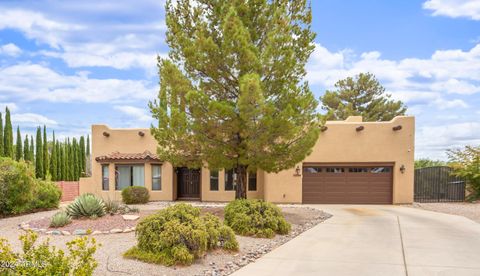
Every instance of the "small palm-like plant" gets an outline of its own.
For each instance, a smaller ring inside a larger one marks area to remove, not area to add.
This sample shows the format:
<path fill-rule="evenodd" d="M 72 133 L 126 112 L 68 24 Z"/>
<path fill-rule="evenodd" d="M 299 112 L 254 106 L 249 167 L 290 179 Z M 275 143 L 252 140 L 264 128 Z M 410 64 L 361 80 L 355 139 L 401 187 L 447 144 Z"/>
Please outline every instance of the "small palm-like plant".
<path fill-rule="evenodd" d="M 66 225 L 70 223 L 71 221 L 71 217 L 64 211 L 60 211 L 58 212 L 52 216 L 50 224 L 50 227 L 61 227 Z"/>
<path fill-rule="evenodd" d="M 104 216 L 106 213 L 106 209 L 104 201 L 100 198 L 92 194 L 82 194 L 75 199 L 74 202 L 67 206 L 66 210 L 69 215 L 74 218 L 85 217 L 95 218 Z"/>

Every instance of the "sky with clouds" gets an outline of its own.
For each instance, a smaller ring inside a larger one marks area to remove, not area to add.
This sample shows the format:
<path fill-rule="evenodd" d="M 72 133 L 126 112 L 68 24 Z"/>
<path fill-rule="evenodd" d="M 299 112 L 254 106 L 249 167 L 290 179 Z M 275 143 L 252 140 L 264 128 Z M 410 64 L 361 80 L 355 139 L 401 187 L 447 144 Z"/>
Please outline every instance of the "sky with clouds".
<path fill-rule="evenodd" d="M 89 134 L 91 124 L 107 124 L 113 127 L 147 127 L 153 122 L 147 107 L 148 101 L 154 99 L 159 89 L 155 55 L 164 56 L 169 52 L 165 42 L 164 2 L 158 0 L 114 1 L 6 1 L 0 2 L 0 109 L 7 105 L 11 109 L 13 125 L 19 125 L 24 133 L 33 133 L 36 126 L 45 124 L 50 129 L 54 129 L 59 137 Z M 316 0 L 312 2 L 313 16 L 313 30 L 317 33 L 315 50 L 307 67 L 307 79 L 318 98 L 339 79 L 363 72 L 373 72 L 392 96 L 405 102 L 408 107 L 408 114 L 416 116 L 416 157 L 446 158 L 444 150 L 469 144 L 480 144 L 480 0 L 397 0 L 387 1 L 365 0 Z"/>

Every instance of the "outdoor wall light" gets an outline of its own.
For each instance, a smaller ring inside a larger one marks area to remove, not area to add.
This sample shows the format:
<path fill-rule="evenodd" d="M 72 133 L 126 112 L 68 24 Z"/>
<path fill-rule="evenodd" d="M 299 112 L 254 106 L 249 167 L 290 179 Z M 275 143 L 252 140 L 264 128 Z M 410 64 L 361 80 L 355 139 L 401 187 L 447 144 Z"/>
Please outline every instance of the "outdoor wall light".
<path fill-rule="evenodd" d="M 146 134 L 142 131 L 139 131 L 138 134 L 138 135 L 142 137 Z"/>
<path fill-rule="evenodd" d="M 356 129 L 357 132 L 362 131 L 364 130 L 364 126 L 358 126 Z"/>
<path fill-rule="evenodd" d="M 402 164 L 400 168 L 400 172 L 403 174 L 404 173 L 406 169 L 404 165 Z"/>
<path fill-rule="evenodd" d="M 105 130 L 103 133 L 103 136 L 108 137 L 111 135 L 107 132 Z"/>
<path fill-rule="evenodd" d="M 295 170 L 295 172 L 294 176 L 301 176 L 301 169 L 298 165 Z"/>
<path fill-rule="evenodd" d="M 395 126 L 391 129 L 394 131 L 398 131 L 402 129 L 402 126 L 400 125 L 396 125 L 398 126 Z"/>

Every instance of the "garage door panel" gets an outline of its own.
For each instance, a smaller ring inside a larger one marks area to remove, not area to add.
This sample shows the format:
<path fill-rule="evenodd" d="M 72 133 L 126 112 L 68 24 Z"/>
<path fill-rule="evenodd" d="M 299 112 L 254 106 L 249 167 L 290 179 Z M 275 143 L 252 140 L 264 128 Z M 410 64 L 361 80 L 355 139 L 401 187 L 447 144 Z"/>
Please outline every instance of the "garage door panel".
<path fill-rule="evenodd" d="M 353 164 L 345 167 L 337 166 L 333 167 L 321 166 L 315 166 L 315 173 L 303 173 L 303 203 L 326 203 L 333 204 L 337 203 L 364 204 L 392 204 L 392 166 L 387 167 L 383 166 L 379 167 L 372 166 L 370 167 L 363 164 Z M 308 165 L 304 165 L 304 169 L 308 169 Z"/>

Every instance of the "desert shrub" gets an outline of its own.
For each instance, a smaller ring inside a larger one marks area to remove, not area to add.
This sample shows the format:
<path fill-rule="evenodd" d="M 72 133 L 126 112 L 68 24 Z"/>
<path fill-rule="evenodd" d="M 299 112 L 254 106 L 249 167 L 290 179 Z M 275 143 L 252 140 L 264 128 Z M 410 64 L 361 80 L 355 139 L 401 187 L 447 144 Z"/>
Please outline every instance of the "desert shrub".
<path fill-rule="evenodd" d="M 447 151 L 448 156 L 451 162 L 451 164 L 454 170 L 453 174 L 457 176 L 462 177 L 466 180 L 468 195 L 466 200 L 471 201 L 480 200 L 480 146 L 466 146 L 462 149 L 456 149 Z"/>
<path fill-rule="evenodd" d="M 123 189 L 121 195 L 122 193 L 122 199 L 125 204 L 143 204 L 148 202 L 150 196 L 148 191 L 145 187 L 139 186 L 130 186 Z"/>
<path fill-rule="evenodd" d="M 35 246 L 38 237 L 36 233 L 30 231 L 19 238 L 22 244 L 23 252 L 19 253 L 13 252 L 11 246 L 6 239 L 0 238 L 0 261 L 3 265 L 0 268 L 0 275 L 92 275 L 98 264 L 93 256 L 97 247 L 95 239 L 89 239 L 86 237 L 77 238 L 67 243 L 68 254 L 61 250 L 49 245 L 49 240 L 44 241 L 41 245 Z"/>
<path fill-rule="evenodd" d="M 291 226 L 285 219 L 279 207 L 271 203 L 260 200 L 250 200 L 243 199 L 230 202 L 225 208 L 225 224 L 231 227 L 235 233 L 240 235 L 273 238 L 276 234 L 286 234 L 290 231 Z"/>
<path fill-rule="evenodd" d="M 50 227 L 61 227 L 71 223 L 71 217 L 64 211 L 59 211 L 52 216 L 50 224 Z"/>
<path fill-rule="evenodd" d="M 141 220 L 136 226 L 137 245 L 125 252 L 124 257 L 138 259 L 147 262 L 164 264 L 168 266 L 178 264 L 190 265 L 194 259 L 203 256 L 209 249 L 220 248 L 228 250 L 238 250 L 238 244 L 235 236 L 232 230 L 228 227 L 222 224 L 218 218 L 210 214 L 200 216 L 200 209 L 188 204 L 180 203 L 162 210 Z"/>
<path fill-rule="evenodd" d="M 16 214 L 28 211 L 31 209 L 30 203 L 33 198 L 35 180 L 33 169 L 26 163 L 22 161 L 21 162 L 17 162 L 9 158 L 0 158 L 0 215 Z"/>
<path fill-rule="evenodd" d="M 35 180 L 34 192 L 35 196 L 31 203 L 32 210 L 33 209 L 58 208 L 62 192 L 58 186 L 54 182 L 41 180 Z"/>
<path fill-rule="evenodd" d="M 105 215 L 105 203 L 101 198 L 96 196 L 92 194 L 87 193 L 79 196 L 75 198 L 74 202 L 73 202 L 67 206 L 66 210 L 69 215 L 74 218 L 84 217 L 88 217 L 93 218 L 100 217 Z"/>
<path fill-rule="evenodd" d="M 111 215 L 113 215 L 119 212 L 120 204 L 119 202 L 110 200 L 111 199 L 106 199 L 108 200 L 104 200 L 105 208 L 105 212 Z"/>

